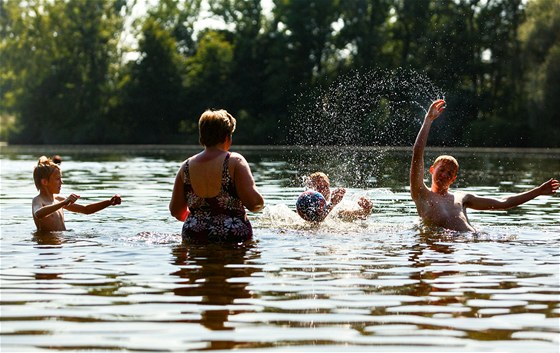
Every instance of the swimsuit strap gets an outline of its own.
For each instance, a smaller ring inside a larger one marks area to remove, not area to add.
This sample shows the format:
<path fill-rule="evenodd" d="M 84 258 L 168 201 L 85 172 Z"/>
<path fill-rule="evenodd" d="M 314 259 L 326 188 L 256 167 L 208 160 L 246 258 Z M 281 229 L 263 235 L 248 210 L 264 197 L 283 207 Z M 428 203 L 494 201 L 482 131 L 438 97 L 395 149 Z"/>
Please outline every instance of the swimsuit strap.
<path fill-rule="evenodd" d="M 232 153 L 228 152 L 225 158 L 223 163 L 222 180 L 222 188 L 225 184 L 226 186 L 231 180 L 231 178 L 229 172 L 229 161 L 231 154 Z"/>
<path fill-rule="evenodd" d="M 190 159 L 190 158 L 186 160 L 184 167 L 184 183 L 186 184 L 190 184 L 189 164 Z"/>

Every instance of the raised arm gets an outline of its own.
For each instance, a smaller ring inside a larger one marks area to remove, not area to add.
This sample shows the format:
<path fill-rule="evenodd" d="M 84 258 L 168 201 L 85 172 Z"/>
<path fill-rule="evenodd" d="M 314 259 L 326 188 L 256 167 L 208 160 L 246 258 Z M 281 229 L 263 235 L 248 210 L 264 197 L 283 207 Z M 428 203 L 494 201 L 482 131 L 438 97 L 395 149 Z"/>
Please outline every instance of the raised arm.
<path fill-rule="evenodd" d="M 427 188 L 424 182 L 424 152 L 432 122 L 445 110 L 445 101 L 441 99 L 433 102 L 430 107 L 426 115 L 422 126 L 418 134 L 413 148 L 413 152 L 410 173 L 410 177 L 411 197 L 415 200 L 419 197 L 421 192 L 427 190 Z"/>
<path fill-rule="evenodd" d="M 234 181 L 238 195 L 244 206 L 251 212 L 257 212 L 263 209 L 264 205 L 264 200 L 262 196 L 258 191 L 248 163 L 243 156 L 237 153 L 231 155 L 235 161 L 234 176 Z"/>
<path fill-rule="evenodd" d="M 541 195 L 547 195 L 556 193 L 560 185 L 558 181 L 559 180 L 551 179 L 540 186 L 525 192 L 520 193 L 500 199 L 481 197 L 469 194 L 464 198 L 464 205 L 467 207 L 478 210 L 502 210 L 512 208 L 527 202 Z"/>

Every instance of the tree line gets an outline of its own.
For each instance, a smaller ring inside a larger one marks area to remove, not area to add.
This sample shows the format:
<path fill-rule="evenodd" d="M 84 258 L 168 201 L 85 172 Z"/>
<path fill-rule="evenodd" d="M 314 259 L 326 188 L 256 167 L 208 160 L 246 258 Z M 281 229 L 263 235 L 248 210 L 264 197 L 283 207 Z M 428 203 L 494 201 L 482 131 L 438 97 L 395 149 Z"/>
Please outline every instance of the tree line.
<path fill-rule="evenodd" d="M 272 9 L 264 9 L 261 0 L 160 0 L 148 7 L 144 15 L 129 23 L 136 0 L 0 0 L 0 140 L 28 144 L 197 143 L 197 119 L 206 108 L 225 108 L 237 118 L 239 127 L 235 134 L 236 144 L 277 144 L 306 143 L 293 140 L 290 127 L 301 125 L 301 106 L 315 106 L 317 95 L 310 94 L 341 83 L 341 77 L 359 77 L 372 72 L 419 72 L 445 93 L 448 109 L 444 132 L 433 137 L 435 145 L 560 147 L 560 110 L 553 105 L 560 95 L 560 0 L 272 0 Z M 378 140 L 382 144 L 412 143 L 416 127 L 397 130 L 402 136 Z M 201 20 L 209 15 L 225 24 L 222 28 L 197 28 Z M 385 115 L 363 113 L 375 127 L 391 124 Z M 134 47 L 125 39 L 131 36 L 138 40 Z M 329 142 L 337 144 L 335 132 Z M 366 138 L 356 143 L 368 144 Z"/>

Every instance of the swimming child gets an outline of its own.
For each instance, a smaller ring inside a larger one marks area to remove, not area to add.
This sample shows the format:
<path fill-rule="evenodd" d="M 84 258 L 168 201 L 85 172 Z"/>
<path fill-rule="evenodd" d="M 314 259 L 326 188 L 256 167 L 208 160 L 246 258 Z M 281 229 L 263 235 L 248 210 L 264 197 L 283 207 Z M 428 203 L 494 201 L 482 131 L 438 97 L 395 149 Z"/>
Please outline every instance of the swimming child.
<path fill-rule="evenodd" d="M 343 188 L 337 188 L 331 194 L 330 187 L 330 181 L 327 175 L 322 172 L 315 172 L 308 176 L 306 182 L 306 186 L 310 189 L 318 192 L 324 197 L 327 202 L 326 210 L 322 214 L 318 220 L 319 222 L 324 220 L 327 216 L 334 208 L 337 205 L 341 202 L 347 190 Z M 365 197 L 363 195 L 358 202 L 359 209 L 341 209 L 336 211 L 336 216 L 344 220 L 349 221 L 361 218 L 366 218 L 371 212 L 373 208 L 373 203 Z"/>
<path fill-rule="evenodd" d="M 73 194 L 65 198 L 59 195 L 62 184 L 62 174 L 59 165 L 55 163 L 49 158 L 41 156 L 33 172 L 34 181 L 39 193 L 32 201 L 32 206 L 33 218 L 38 230 L 45 231 L 66 231 L 63 209 L 78 213 L 91 214 L 99 211 L 109 206 L 122 204 L 120 195 L 115 195 L 110 199 L 84 206 L 76 203 L 80 196 Z"/>
<path fill-rule="evenodd" d="M 468 219 L 466 209 L 471 208 L 477 210 L 504 210 L 520 205 L 542 195 L 554 194 L 559 189 L 559 182 L 552 178 L 536 188 L 501 199 L 486 197 L 481 197 L 473 194 L 461 192 L 450 192 L 449 188 L 456 179 L 459 165 L 456 159 L 451 156 L 443 155 L 438 157 L 429 169 L 432 176 L 431 189 L 424 184 L 424 152 L 432 122 L 445 110 L 445 101 L 440 99 L 433 102 L 427 113 L 414 145 L 410 173 L 410 181 L 411 195 L 416 205 L 417 210 L 425 225 L 445 228 L 458 231 L 476 231 Z"/>

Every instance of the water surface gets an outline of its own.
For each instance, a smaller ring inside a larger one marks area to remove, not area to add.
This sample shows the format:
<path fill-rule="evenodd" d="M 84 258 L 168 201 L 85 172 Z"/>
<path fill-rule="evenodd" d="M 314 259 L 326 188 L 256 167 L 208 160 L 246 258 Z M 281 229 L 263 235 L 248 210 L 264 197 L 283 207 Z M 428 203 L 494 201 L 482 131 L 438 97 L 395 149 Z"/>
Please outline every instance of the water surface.
<path fill-rule="evenodd" d="M 1 351 L 132 351 L 247 350 L 427 352 L 558 352 L 560 339 L 560 197 L 540 197 L 514 210 L 468 213 L 479 233 L 426 232 L 417 227 L 418 219 L 408 192 L 409 149 L 356 149 L 234 148 L 246 157 L 268 205 L 262 213 L 249 214 L 255 229 L 255 241 L 241 246 L 196 246 L 181 243 L 180 224 L 169 215 L 167 208 L 175 174 L 181 161 L 199 148 L 174 146 L 42 147 L 3 147 L 1 153 Z M 456 187 L 482 195 L 504 196 L 533 187 L 560 172 L 559 150 L 445 150 L 458 158 L 461 168 Z M 95 202 L 120 192 L 124 203 L 89 216 L 66 212 L 67 233 L 36 234 L 31 215 L 31 199 L 37 194 L 32 179 L 32 168 L 41 154 L 62 154 L 63 194 L 78 193 L 82 203 Z M 318 228 L 301 221 L 293 211 L 303 175 L 314 170 L 327 171 L 335 185 L 348 187 L 348 204 L 365 194 L 375 202 L 375 212 L 367 219 L 349 223 L 330 218 Z M 429 150 L 427 161 L 442 151 Z"/>

